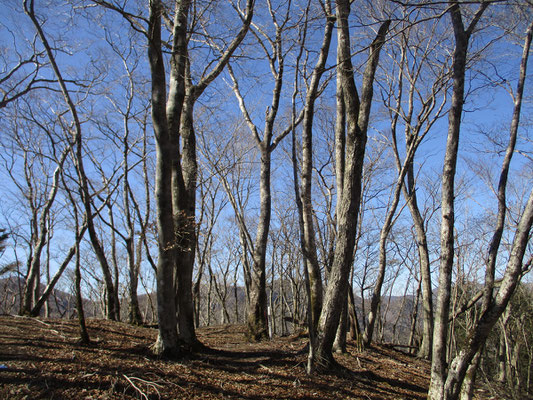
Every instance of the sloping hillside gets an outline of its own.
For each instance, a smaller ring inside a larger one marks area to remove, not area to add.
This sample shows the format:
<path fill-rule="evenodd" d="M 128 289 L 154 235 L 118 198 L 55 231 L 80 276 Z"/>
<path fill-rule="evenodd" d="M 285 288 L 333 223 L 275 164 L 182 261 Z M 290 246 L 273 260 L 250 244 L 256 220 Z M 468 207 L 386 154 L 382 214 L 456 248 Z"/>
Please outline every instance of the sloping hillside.
<path fill-rule="evenodd" d="M 349 354 L 338 356 L 341 368 L 327 375 L 308 377 L 304 370 L 306 358 L 305 347 L 306 339 L 298 336 L 279 338 L 269 342 L 254 344 L 245 342 L 243 327 L 231 325 L 199 329 L 199 338 L 209 347 L 204 351 L 176 361 L 155 359 L 148 348 L 156 336 L 156 330 L 101 320 L 89 320 L 89 331 L 94 344 L 88 347 L 79 345 L 76 322 L 68 320 L 45 320 L 20 317 L 0 317 L 0 398 L 11 399 L 215 399 L 229 398 L 246 399 L 424 399 L 427 388 L 429 368 L 427 363 L 387 348 L 379 347 L 369 351 L 357 352 L 351 347 Z"/>

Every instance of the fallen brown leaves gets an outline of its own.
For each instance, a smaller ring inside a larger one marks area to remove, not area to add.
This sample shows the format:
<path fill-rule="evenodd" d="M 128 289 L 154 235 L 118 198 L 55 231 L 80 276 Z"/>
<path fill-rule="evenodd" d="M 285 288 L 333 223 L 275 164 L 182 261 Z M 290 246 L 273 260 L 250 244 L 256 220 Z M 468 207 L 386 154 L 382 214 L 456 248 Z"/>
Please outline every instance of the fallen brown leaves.
<path fill-rule="evenodd" d="M 243 328 L 239 326 L 221 326 L 198 329 L 198 337 L 209 349 L 177 361 L 157 359 L 148 351 L 156 336 L 156 330 L 103 320 L 89 320 L 88 325 L 93 345 L 84 347 L 78 343 L 78 330 L 75 320 L 43 320 L 20 317 L 0 317 L 0 364 L 6 367 L 0 368 L 0 399 L 267 399 L 424 399 L 428 387 L 429 364 L 388 348 L 381 347 L 357 353 L 351 347 L 348 354 L 337 356 L 337 360 L 342 367 L 326 375 L 308 376 L 305 372 L 306 354 L 303 350 L 307 339 L 295 336 L 275 339 L 269 342 L 250 344 L 245 341 Z"/>

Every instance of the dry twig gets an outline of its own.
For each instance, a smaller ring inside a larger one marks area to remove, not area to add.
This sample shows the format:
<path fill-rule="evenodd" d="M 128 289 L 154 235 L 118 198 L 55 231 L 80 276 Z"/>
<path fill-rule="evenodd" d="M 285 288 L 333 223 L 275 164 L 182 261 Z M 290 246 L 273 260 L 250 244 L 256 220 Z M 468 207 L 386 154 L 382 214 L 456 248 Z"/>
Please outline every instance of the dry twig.
<path fill-rule="evenodd" d="M 128 377 L 127 375 L 123 374 L 122 375 L 129 383 L 139 394 L 143 399 L 148 400 L 149 400 L 148 395 L 139 388 L 134 382 L 135 381 L 140 382 L 146 385 L 147 387 L 148 388 L 152 388 L 157 394 L 159 399 L 160 398 L 161 398 L 160 392 L 159 392 L 158 388 L 162 388 L 162 385 L 160 385 L 154 382 L 146 380 L 136 377 Z"/>

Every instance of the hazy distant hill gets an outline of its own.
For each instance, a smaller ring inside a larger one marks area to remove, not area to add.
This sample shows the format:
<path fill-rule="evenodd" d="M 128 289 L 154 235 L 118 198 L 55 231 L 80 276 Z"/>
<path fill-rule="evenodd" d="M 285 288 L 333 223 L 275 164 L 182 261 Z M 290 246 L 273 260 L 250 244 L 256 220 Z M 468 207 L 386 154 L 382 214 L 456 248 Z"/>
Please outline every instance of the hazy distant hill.
<path fill-rule="evenodd" d="M 20 308 L 20 301 L 22 292 L 24 288 L 24 283 L 22 279 L 12 276 L 0 280 L 0 314 L 17 314 Z M 50 317 L 63 317 L 68 316 L 74 310 L 75 304 L 75 299 L 71 294 L 58 290 L 54 290 L 50 296 L 48 304 Z M 44 306 L 40 315 L 44 315 L 45 311 Z"/>
<path fill-rule="evenodd" d="M 406 344 L 409 338 L 411 321 L 414 305 L 414 296 L 403 297 L 399 296 L 383 297 L 381 308 L 381 315 L 386 317 L 383 338 L 385 342 L 400 342 Z M 243 323 L 245 310 L 245 288 L 238 286 L 237 291 L 237 306 L 235 302 L 235 289 L 230 287 L 226 299 L 226 308 L 230 317 L 230 321 L 223 321 L 223 314 L 221 305 L 215 293 L 211 293 L 211 303 L 209 320 L 211 324 L 219 324 L 224 322 L 237 323 Z M 20 306 L 20 299 L 23 288 L 23 280 L 13 277 L 0 279 L 0 314 L 18 314 Z M 48 301 L 48 317 L 71 318 L 76 315 L 75 306 L 75 299 L 72 294 L 59 290 L 54 290 Z M 139 295 L 139 304 L 145 322 L 151 324 L 156 322 L 156 296 L 152 293 Z M 84 310 L 87 317 L 103 317 L 102 310 L 102 305 L 92 301 L 84 300 Z M 207 322 L 207 285 L 201 287 L 200 325 L 205 326 Z M 362 299 L 355 297 L 356 310 L 361 328 L 363 326 Z M 127 300 L 123 299 L 121 303 L 121 319 L 127 322 L 128 304 Z M 279 300 L 278 293 L 273 293 L 273 301 Z M 280 320 L 278 316 L 276 324 L 279 335 Z M 240 320 L 235 320 L 235 308 Z M 41 311 L 41 316 L 45 316 L 45 307 Z M 290 296 L 286 292 L 285 297 L 290 301 Z M 366 299 L 366 308 L 370 302 Z M 297 328 L 290 323 L 290 328 Z M 377 336 L 380 330 L 375 330 Z M 381 339 L 379 335 L 375 339 Z"/>

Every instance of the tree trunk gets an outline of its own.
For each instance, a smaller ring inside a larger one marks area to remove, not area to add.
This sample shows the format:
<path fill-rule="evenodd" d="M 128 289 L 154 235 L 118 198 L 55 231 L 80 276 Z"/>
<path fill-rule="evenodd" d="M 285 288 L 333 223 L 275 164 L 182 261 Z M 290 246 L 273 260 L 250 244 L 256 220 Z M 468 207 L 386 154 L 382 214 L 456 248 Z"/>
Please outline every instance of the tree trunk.
<path fill-rule="evenodd" d="M 497 320 L 503 312 L 521 276 L 522 262 L 533 218 L 533 189 L 531 192 L 516 231 L 502 284 L 495 299 L 492 295 L 494 284 L 495 258 L 503 230 L 503 223 L 505 212 L 505 191 L 510 160 L 513 152 L 519 120 L 522 94 L 528 55 L 533 32 L 533 23 L 528 28 L 520 70 L 520 76 L 511 129 L 509 142 L 500 177 L 498 196 L 498 222 L 492 239 L 489 248 L 481 318 L 474 325 L 468 337 L 467 344 L 453 360 L 446 374 L 441 360 L 435 368 L 432 364 L 432 375 L 429 394 L 429 398 L 434 399 L 439 398 L 456 399 L 459 395 L 463 382 L 468 371 L 470 378 L 475 377 L 476 363 L 472 362 L 485 343 L 487 337 Z M 482 3 L 480 7 L 468 29 L 464 31 L 459 5 L 455 5 L 451 8 L 452 18 L 456 40 L 456 54 L 461 47 L 465 59 L 468 39 L 478 20 L 488 4 Z M 459 63 L 463 63 L 462 77 L 456 77 L 455 65 L 456 57 L 454 53 L 454 97 L 451 102 L 453 108 L 457 83 L 464 85 L 464 60 Z M 455 122 L 458 140 L 460 114 Z M 450 131 L 452 124 L 452 116 L 456 111 L 450 113 Z M 434 345 L 434 359 L 436 353 Z M 462 107 L 462 102 L 458 105 Z"/>
<path fill-rule="evenodd" d="M 117 242 L 116 239 L 116 232 L 113 212 L 113 208 L 111 204 L 107 204 L 108 210 L 110 228 L 111 254 L 111 259 L 113 267 L 113 279 L 114 283 L 113 298 L 113 304 L 120 304 L 119 293 L 119 276 L 120 278 L 116 247 Z M 120 312 L 120 308 L 119 306 L 116 318 L 119 322 L 121 318 Z"/>
<path fill-rule="evenodd" d="M 25 12 L 30 18 L 39 35 L 61 90 L 64 99 L 72 116 L 74 123 L 74 135 L 73 140 L 76 150 L 73 155 L 80 186 L 79 190 L 83 205 L 85 210 L 90 240 L 98 260 L 102 268 L 108 297 L 107 302 L 109 306 L 107 317 L 110 319 L 117 319 L 119 305 L 115 303 L 113 294 L 114 290 L 110 269 L 106 257 L 95 230 L 87 175 L 84 171 L 82 141 L 82 130 L 76 107 L 71 97 L 44 32 L 34 12 L 34 4 L 33 0 L 24 0 L 23 3 Z"/>
<path fill-rule="evenodd" d="M 193 119 L 194 105 L 207 86 L 223 71 L 233 53 L 245 37 L 252 19 L 254 1 L 250 0 L 246 3 L 246 15 L 241 15 L 244 24 L 209 73 L 202 78 L 198 84 L 193 86 L 187 49 L 188 43 L 188 17 L 192 2 L 188 0 L 176 1 L 176 7 L 173 36 L 173 48 L 171 60 L 171 77 L 169 87 L 169 97 L 166 106 L 166 114 L 168 125 L 169 143 L 171 150 L 167 155 L 170 161 L 171 175 L 169 185 L 164 188 L 171 193 L 169 207 L 172 211 L 172 215 L 165 215 L 173 221 L 175 254 L 172 264 L 173 271 L 174 299 L 166 299 L 176 303 L 174 307 L 178 339 L 189 348 L 201 345 L 196 338 L 194 322 L 194 307 L 192 281 L 196 247 L 196 222 L 195 217 L 197 174 L 196 140 Z M 158 53 L 162 55 L 160 32 L 160 15 L 157 24 L 159 30 L 158 45 Z M 182 141 L 180 150 L 180 138 Z"/>
<path fill-rule="evenodd" d="M 142 315 L 139 306 L 137 294 L 142 248 L 142 238 L 145 234 L 145 229 L 143 225 L 141 228 L 141 236 L 137 245 L 137 255 L 135 251 L 135 244 L 134 240 L 135 234 L 134 223 L 131 215 L 130 206 L 130 193 L 132 192 L 129 183 L 129 163 L 128 159 L 129 151 L 128 135 L 129 137 L 128 122 L 129 121 L 125 120 L 125 131 L 123 139 L 123 160 L 124 168 L 123 199 L 127 237 L 124 238 L 127 256 L 128 272 L 129 277 L 128 288 L 129 293 L 128 320 L 130 324 L 137 325 L 142 325 Z"/>
<path fill-rule="evenodd" d="M 142 243 L 142 238 L 138 240 L 137 249 L 137 259 L 135 259 L 135 252 L 133 242 L 134 244 L 133 236 L 130 236 L 126 242 L 128 256 L 129 288 L 129 295 L 128 318 L 129 323 L 133 325 L 142 325 L 143 321 L 142 315 L 139 304 L 137 292 L 140 268 Z"/>
<path fill-rule="evenodd" d="M 170 86 L 168 102 L 168 120 L 167 115 L 166 80 L 161 37 L 161 14 L 164 8 L 160 1 L 153 0 L 150 5 L 148 56 L 150 64 L 152 89 L 152 117 L 154 133 L 156 141 L 156 169 L 155 192 L 157 211 L 157 223 L 159 255 L 156 276 L 157 287 L 158 337 L 154 347 L 156 354 L 164 356 L 176 356 L 180 350 L 178 340 L 175 297 L 176 293 L 175 283 L 176 245 L 174 215 L 172 204 L 172 176 L 174 160 L 179 156 L 178 148 L 171 140 L 170 128 L 179 129 L 179 121 L 184 95 L 184 84 L 183 79 L 185 68 L 186 46 L 186 24 L 189 3 L 184 2 L 177 4 L 174 23 Z"/>
<path fill-rule="evenodd" d="M 381 301 L 381 292 L 385 276 L 387 263 L 387 245 L 388 237 L 394 225 L 395 221 L 394 217 L 399 204 L 405 177 L 408 176 L 409 181 L 409 171 L 412 171 L 413 158 L 422 139 L 420 136 L 412 139 L 406 139 L 406 153 L 403 165 L 400 161 L 398 155 L 397 158 L 398 177 L 394 189 L 392 203 L 388 209 L 386 217 L 380 232 L 379 253 L 379 268 L 375 286 L 372 295 L 368 321 L 363 337 L 363 342 L 365 346 L 369 346 L 372 340 L 375 321 L 378 316 L 378 311 Z M 425 267 L 427 270 L 421 274 L 429 273 L 429 256 Z M 431 292 L 431 281 L 425 283 Z M 425 240 L 425 231 L 423 238 Z M 423 221 L 418 221 L 421 222 L 423 227 Z M 431 279 L 427 275 L 426 278 Z"/>
<path fill-rule="evenodd" d="M 193 109 L 196 98 L 188 79 L 186 85 L 186 94 L 183 105 L 181 120 L 180 134 L 183 143 L 181 157 L 181 170 L 183 182 L 177 175 L 178 171 L 174 170 L 172 184 L 174 209 L 178 211 L 175 216 L 175 227 L 177 234 L 176 282 L 177 298 L 176 304 L 177 311 L 178 337 L 181 342 L 190 346 L 200 345 L 195 334 L 194 319 L 194 308 L 192 284 L 196 247 L 196 224 L 195 217 L 197 176 L 196 143 L 193 120 Z"/>
<path fill-rule="evenodd" d="M 80 245 L 81 237 L 78 237 L 79 240 L 76 241 L 76 247 L 75 270 L 75 286 L 76 308 L 78 320 L 80 331 L 80 340 L 82 344 L 88 344 L 91 342 L 86 325 L 84 310 L 83 305 L 83 299 L 81 293 L 81 287 L 80 254 Z"/>
<path fill-rule="evenodd" d="M 83 237 L 87 227 L 86 223 L 84 223 L 76 238 L 76 243 L 70 248 L 68 253 L 61 265 L 59 266 L 58 270 L 44 289 L 42 294 L 31 310 L 30 316 L 37 317 L 40 313 L 42 306 L 48 301 L 49 297 L 53 291 L 56 284 L 69 264 L 75 254 L 78 243 Z"/>
<path fill-rule="evenodd" d="M 357 224 L 361 194 L 361 179 L 366 143 L 368 122 L 373 91 L 373 83 L 379 57 L 379 52 L 384 42 L 384 38 L 389 27 L 390 21 L 386 21 L 380 28 L 377 36 L 370 48 L 370 54 L 364 74 L 362 94 L 360 103 L 353 77 L 353 68 L 351 60 L 350 37 L 348 19 L 350 8 L 349 0 L 337 0 L 336 5 L 338 31 L 337 78 L 342 89 L 346 111 L 346 158 L 344 179 L 342 189 L 342 202 L 338 208 L 336 244 L 334 256 L 316 336 L 315 352 L 309 359 L 308 372 L 312 373 L 315 368 L 327 368 L 333 364 L 332 348 L 334 339 L 343 305 L 346 301 L 346 293 L 353 259 Z"/>
<path fill-rule="evenodd" d="M 31 253 L 31 258 L 28 263 L 29 267 L 27 279 L 23 294 L 22 301 L 21 314 L 33 315 L 32 310 L 34 309 L 40 295 L 40 268 L 42 251 L 47 242 L 50 211 L 55 199 L 59 187 L 58 182 L 59 176 L 63 170 L 63 165 L 71 149 L 70 144 L 62 153 L 53 175 L 52 186 L 37 225 L 37 220 L 36 209 L 33 216 L 35 223 L 34 234 L 36 235 L 40 232 L 39 236 L 36 239 L 35 246 Z"/>
<path fill-rule="evenodd" d="M 518 224 L 512 244 L 510 255 L 500 289 L 493 302 L 489 308 L 481 317 L 467 337 L 467 344 L 458 354 L 450 364 L 440 399 L 453 400 L 457 399 L 467 370 L 476 354 L 484 344 L 491 330 L 502 314 L 505 310 L 516 287 L 522 275 L 522 267 L 524 254 L 528 245 L 531 228 L 533 224 L 533 190 L 531 190 L 528 201 Z M 436 399 L 436 397 L 428 397 L 432 399 Z"/>
<path fill-rule="evenodd" d="M 318 261 L 313 220 L 312 193 L 313 149 L 313 127 L 315 103 L 317 98 L 320 80 L 325 70 L 325 66 L 329 52 L 334 24 L 334 20 L 331 15 L 331 5 L 329 0 L 325 4 L 326 22 L 323 39 L 319 55 L 306 96 L 304 110 L 302 136 L 302 165 L 301 188 L 301 204 L 299 208 L 302 228 L 301 243 L 302 252 L 305 259 L 305 265 L 308 271 L 309 287 L 310 294 L 309 305 L 311 312 L 311 329 L 316 330 L 323 302 L 323 286 L 320 266 Z M 298 189 L 295 194 L 298 196 Z"/>
<path fill-rule="evenodd" d="M 260 194 L 260 214 L 258 224 L 252 264 L 251 269 L 251 277 L 247 318 L 248 332 L 248 339 L 256 341 L 268 338 L 267 304 L 266 287 L 266 274 L 265 270 L 268 233 L 270 225 L 271 207 L 271 188 L 270 184 L 271 174 L 271 155 L 269 145 L 269 141 L 263 141 L 261 147 Z"/>
<path fill-rule="evenodd" d="M 504 230 L 507 207 L 506 198 L 506 190 L 511 160 L 514 154 L 518 131 L 524 89 L 527 70 L 527 64 L 531 42 L 533 34 L 533 23 L 531 23 L 528 28 L 524 45 L 516 94 L 514 101 L 513 117 L 511 123 L 509 139 L 499 178 L 497 198 L 498 200 L 498 209 L 496 226 L 488 249 L 488 254 L 486 264 L 485 281 L 481 309 L 482 314 L 490 307 L 492 301 L 495 278 L 497 256 Z M 462 400 L 467 400 L 472 397 L 474 381 L 482 353 L 477 353 L 466 375 L 465 386 L 461 394 Z"/>
<path fill-rule="evenodd" d="M 497 354 L 497 359 L 498 361 L 497 366 L 498 372 L 497 377 L 497 381 L 502 384 L 508 381 L 507 376 L 507 361 L 506 363 L 507 345 L 508 342 L 507 337 L 507 332 L 506 332 L 508 320 L 510 316 L 509 309 L 508 307 L 503 314 L 500 320 L 500 329 L 499 342 Z"/>
<path fill-rule="evenodd" d="M 340 318 L 333 345 L 333 350 L 337 353 L 346 353 L 346 340 L 348 325 L 348 301 L 345 301 L 342 307 L 342 311 L 340 317 Z M 350 291 L 350 287 L 349 284 L 347 290 Z"/>
<path fill-rule="evenodd" d="M 360 339 L 361 334 L 361 330 L 358 319 L 355 304 L 355 302 L 352 285 L 350 283 L 348 290 L 348 303 L 349 323 L 349 327 L 350 339 L 356 342 L 356 346 L 360 351 L 361 337 Z"/>
<path fill-rule="evenodd" d="M 463 25 L 460 7 L 457 3 L 452 3 L 450 11 L 456 41 L 453 59 L 453 89 L 452 102 L 449 114 L 449 123 L 445 157 L 442 176 L 441 227 L 441 257 L 439 273 L 439 282 L 437 298 L 434 331 L 431 376 L 431 380 L 428 397 L 432 399 L 444 399 L 444 385 L 446 377 L 446 347 L 448 331 L 448 323 L 450 307 L 452 271 L 454 256 L 454 185 L 459 139 L 460 128 L 464 99 L 464 85 L 469 36 L 465 30 Z"/>
<path fill-rule="evenodd" d="M 424 224 L 424 220 L 420 212 L 417 200 L 413 166 L 412 162 L 408 165 L 407 180 L 406 197 L 414 225 L 416 234 L 416 238 L 420 267 L 422 294 L 422 320 L 423 324 L 422 341 L 418 351 L 418 357 L 428 359 L 431 357 L 431 353 L 433 337 L 433 293 L 431 279 L 429 252 Z"/>
<path fill-rule="evenodd" d="M 413 306 L 413 311 L 411 317 L 411 323 L 409 339 L 408 344 L 410 347 L 409 352 L 411 355 L 412 351 L 411 348 L 414 344 L 415 342 L 416 328 L 418 320 L 418 316 L 419 302 L 421 290 L 422 283 L 423 282 L 419 281 L 416 293 L 414 307 Z"/>
<path fill-rule="evenodd" d="M 472 360 L 465 374 L 464 381 L 460 393 L 460 400 L 472 400 L 474 391 L 474 388 L 478 367 L 481 360 L 481 348 L 476 354 Z"/>

